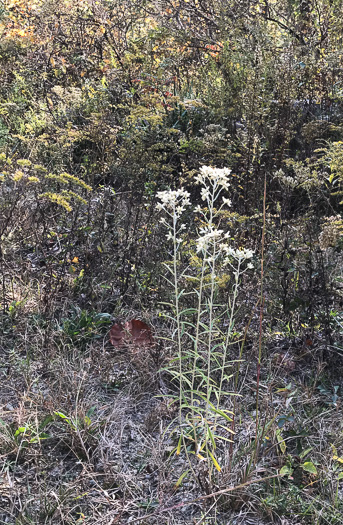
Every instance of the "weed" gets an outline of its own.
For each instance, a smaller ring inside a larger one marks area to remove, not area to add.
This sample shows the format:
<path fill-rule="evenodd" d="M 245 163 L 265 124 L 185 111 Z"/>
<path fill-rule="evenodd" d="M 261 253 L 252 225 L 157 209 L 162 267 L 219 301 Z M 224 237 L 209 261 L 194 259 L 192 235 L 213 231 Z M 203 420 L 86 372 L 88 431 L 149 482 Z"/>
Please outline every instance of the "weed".
<path fill-rule="evenodd" d="M 245 262 L 253 257 L 253 251 L 246 249 L 235 249 L 228 243 L 229 233 L 219 229 L 217 223 L 222 208 L 231 204 L 230 200 L 221 196 L 223 190 L 228 190 L 230 170 L 202 167 L 196 180 L 201 186 L 201 196 L 206 205 L 203 209 L 199 207 L 195 210 L 202 225 L 196 243 L 196 251 L 200 260 L 199 274 L 192 278 L 193 288 L 188 293 L 182 287 L 189 270 L 179 270 L 179 263 L 182 253 L 184 224 L 180 222 L 183 214 L 190 204 L 189 193 L 182 189 L 168 192 L 160 192 L 159 197 L 161 201 L 160 208 L 167 216 L 160 221 L 168 228 L 167 238 L 171 240 L 173 247 L 171 264 L 165 264 L 173 280 L 167 282 L 173 287 L 174 300 L 173 304 L 175 328 L 175 338 L 179 356 L 172 362 L 178 365 L 176 369 L 172 366 L 168 368 L 169 372 L 178 383 L 179 389 L 179 437 L 175 454 L 180 454 L 182 448 L 185 449 L 191 470 L 195 475 L 189 454 L 193 454 L 201 461 L 206 460 L 211 484 L 213 466 L 219 473 L 222 468 L 216 457 L 217 441 L 230 442 L 233 432 L 230 426 L 232 419 L 232 411 L 223 406 L 223 400 L 236 393 L 228 391 L 230 382 L 233 361 L 229 361 L 229 348 L 233 340 L 237 297 L 242 275 L 253 266 Z M 233 273 L 233 291 L 227 308 L 217 304 L 217 276 L 221 268 L 230 268 Z M 184 299 L 190 296 L 195 299 L 195 307 L 182 307 Z M 195 323 L 188 319 L 190 315 L 195 319 Z M 226 323 L 223 322 L 224 316 L 228 317 Z"/>

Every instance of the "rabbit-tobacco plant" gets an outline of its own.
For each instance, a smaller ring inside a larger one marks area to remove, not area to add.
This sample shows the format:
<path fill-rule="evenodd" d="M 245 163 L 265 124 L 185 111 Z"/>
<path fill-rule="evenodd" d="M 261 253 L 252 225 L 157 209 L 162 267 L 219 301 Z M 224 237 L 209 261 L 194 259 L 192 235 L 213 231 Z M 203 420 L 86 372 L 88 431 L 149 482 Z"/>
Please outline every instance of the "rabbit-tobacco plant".
<path fill-rule="evenodd" d="M 217 439 L 229 441 L 232 430 L 227 427 L 233 413 L 223 407 L 224 396 L 234 394 L 225 390 L 229 381 L 228 368 L 233 363 L 229 359 L 228 351 L 232 340 L 237 299 L 241 275 L 254 266 L 246 261 L 253 257 L 253 252 L 248 249 L 236 249 L 229 245 L 230 234 L 217 226 L 220 213 L 224 207 L 231 205 L 231 201 L 222 195 L 223 191 L 228 191 L 230 170 L 226 168 L 220 169 L 203 166 L 196 178 L 196 183 L 201 185 L 201 197 L 205 207 L 197 206 L 194 210 L 202 227 L 197 228 L 196 251 L 200 264 L 199 275 L 191 280 L 196 284 L 191 292 L 194 296 L 194 307 L 182 309 L 182 299 L 186 292 L 179 285 L 186 276 L 188 269 L 180 270 L 178 263 L 183 243 L 183 233 L 186 227 L 182 222 L 182 216 L 191 205 L 189 193 L 183 189 L 159 192 L 159 208 L 165 215 L 160 221 L 168 229 L 167 238 L 172 244 L 172 262 L 166 265 L 172 277 L 168 281 L 173 287 L 173 303 L 177 351 L 177 369 L 171 367 L 169 371 L 179 381 L 179 424 L 180 434 L 177 450 L 178 455 L 183 447 L 193 471 L 189 453 L 195 454 L 200 460 L 206 460 L 210 477 L 214 466 L 220 473 L 221 467 L 216 456 Z M 223 331 L 223 316 L 218 314 L 216 299 L 218 273 L 228 266 L 233 273 L 233 288 L 229 303 L 225 308 L 225 312 L 228 317 L 227 328 Z M 194 322 L 189 322 L 189 314 L 193 314 Z"/>

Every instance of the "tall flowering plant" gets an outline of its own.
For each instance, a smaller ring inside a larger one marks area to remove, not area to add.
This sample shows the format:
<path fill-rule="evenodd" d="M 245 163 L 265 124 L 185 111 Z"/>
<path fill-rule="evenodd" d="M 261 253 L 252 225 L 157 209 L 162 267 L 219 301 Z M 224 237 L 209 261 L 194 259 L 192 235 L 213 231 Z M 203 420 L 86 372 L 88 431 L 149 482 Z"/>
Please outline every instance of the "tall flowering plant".
<path fill-rule="evenodd" d="M 226 390 L 228 362 L 228 349 L 232 338 L 239 285 L 242 274 L 254 266 L 249 261 L 254 256 L 250 249 L 235 249 L 230 244 L 230 233 L 218 228 L 218 219 L 222 209 L 231 206 L 231 201 L 224 194 L 228 192 L 230 171 L 228 168 L 221 169 L 203 166 L 194 180 L 201 186 L 200 191 L 203 206 L 199 205 L 193 210 L 202 226 L 197 228 L 196 251 L 201 263 L 199 274 L 192 292 L 195 300 L 194 308 L 181 309 L 182 299 L 185 292 L 180 287 L 180 283 L 186 275 L 187 269 L 179 270 L 178 260 L 180 256 L 185 225 L 182 221 L 184 212 L 191 207 L 190 195 L 185 189 L 158 192 L 159 208 L 164 214 L 160 222 L 167 228 L 167 239 L 172 245 L 172 263 L 166 265 L 171 276 L 168 282 L 173 286 L 175 333 L 174 339 L 177 345 L 177 370 L 169 370 L 178 379 L 179 389 L 179 437 L 177 453 L 184 447 L 192 470 L 193 468 L 189 453 L 194 454 L 198 459 L 207 461 L 210 477 L 214 466 L 220 472 L 221 466 L 216 450 L 218 439 L 230 441 L 231 430 L 227 424 L 232 421 L 232 412 L 223 407 L 223 400 L 229 394 Z M 226 333 L 220 328 L 218 316 L 216 312 L 215 296 L 217 287 L 217 272 L 224 267 L 229 267 L 235 276 L 231 297 L 226 309 L 228 320 Z M 190 311 L 194 314 L 194 323 L 185 320 Z"/>

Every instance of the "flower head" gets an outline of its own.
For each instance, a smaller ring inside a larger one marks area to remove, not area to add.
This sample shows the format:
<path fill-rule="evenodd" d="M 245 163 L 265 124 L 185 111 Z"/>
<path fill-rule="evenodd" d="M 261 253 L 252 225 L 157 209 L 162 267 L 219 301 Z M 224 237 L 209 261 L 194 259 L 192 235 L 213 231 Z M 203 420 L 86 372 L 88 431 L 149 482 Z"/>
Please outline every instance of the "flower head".
<path fill-rule="evenodd" d="M 201 190 L 201 197 L 203 201 L 207 200 L 210 194 L 209 189 L 205 187 L 204 186 Z"/>
<path fill-rule="evenodd" d="M 227 257 L 227 261 L 225 262 L 229 262 L 229 259 L 231 258 L 241 261 L 247 260 L 252 258 L 254 254 L 254 251 L 246 248 L 239 249 L 235 249 L 229 246 L 222 245 L 221 247 Z"/>
<path fill-rule="evenodd" d="M 208 228 L 201 228 L 199 233 L 203 234 L 196 240 L 197 246 L 197 252 L 206 251 L 208 247 L 211 243 L 217 242 L 221 240 L 223 236 L 223 230 L 215 229 L 211 227 L 206 227 Z M 217 248 L 220 249 L 220 247 Z"/>
<path fill-rule="evenodd" d="M 222 197 L 223 205 L 227 205 L 227 206 L 231 207 L 232 203 L 231 199 L 230 199 L 223 197 L 223 199 Z"/>
<path fill-rule="evenodd" d="M 162 201 L 158 203 L 157 206 L 159 210 L 163 210 L 172 216 L 179 218 L 182 214 L 186 207 L 191 204 L 189 197 L 190 197 L 190 193 L 182 188 L 175 190 L 161 191 L 157 193 L 157 197 Z"/>
<path fill-rule="evenodd" d="M 229 176 L 232 171 L 228 168 L 213 168 L 209 166 L 202 166 L 199 171 L 201 172 L 194 178 L 198 184 L 203 184 L 205 187 L 209 182 L 213 186 L 215 185 L 223 188 L 227 190 L 229 186 Z"/>

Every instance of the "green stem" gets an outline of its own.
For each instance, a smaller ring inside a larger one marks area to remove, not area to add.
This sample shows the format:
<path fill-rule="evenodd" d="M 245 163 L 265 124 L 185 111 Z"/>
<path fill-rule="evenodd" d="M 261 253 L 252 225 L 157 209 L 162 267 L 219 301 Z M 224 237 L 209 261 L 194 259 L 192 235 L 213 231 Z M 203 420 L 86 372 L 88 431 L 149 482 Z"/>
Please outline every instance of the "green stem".
<path fill-rule="evenodd" d="M 177 217 L 174 211 L 173 218 L 173 271 L 174 283 L 175 305 L 175 310 L 177 329 L 178 358 L 179 364 L 179 426 L 180 434 L 189 467 L 195 480 L 197 480 L 196 474 L 192 465 L 185 438 L 182 425 L 182 407 L 184 399 L 183 382 L 182 355 L 182 324 L 180 312 L 179 297 L 178 275 L 177 268 L 178 241 L 177 240 Z"/>
<path fill-rule="evenodd" d="M 208 346 L 207 367 L 206 402 L 205 421 L 207 426 L 209 418 L 209 406 L 211 391 L 211 385 L 210 387 L 211 379 L 211 362 L 212 364 L 211 355 L 212 345 L 213 323 L 213 301 L 215 289 L 215 270 L 216 248 L 216 243 L 214 242 L 213 248 L 211 274 L 211 288 L 209 301 L 208 305 L 209 309 L 209 325 Z M 206 443 L 206 448 L 209 471 L 209 475 L 211 476 L 211 464 L 210 457 L 208 453 L 208 444 L 207 433 L 206 435 L 205 441 Z"/>
<path fill-rule="evenodd" d="M 195 421 L 194 408 L 194 386 L 196 374 L 196 370 L 198 355 L 199 355 L 198 350 L 199 337 L 200 325 L 202 306 L 202 298 L 204 281 L 204 277 L 206 266 L 205 257 L 202 263 L 202 267 L 200 281 L 198 303 L 197 314 L 196 329 L 194 345 L 194 356 L 192 372 L 191 389 L 191 418 L 194 435 L 196 450 L 198 446 L 197 437 L 196 426 L 194 422 Z"/>
<path fill-rule="evenodd" d="M 182 329 L 180 316 L 179 301 L 178 272 L 177 274 L 177 254 L 178 250 L 177 233 L 177 218 L 174 212 L 173 221 L 173 267 L 174 286 L 175 302 L 175 309 L 177 328 L 178 357 L 179 363 L 179 423 L 181 435 L 183 436 L 182 429 L 182 408 L 183 392 L 182 369 L 182 357 L 181 334 Z"/>

